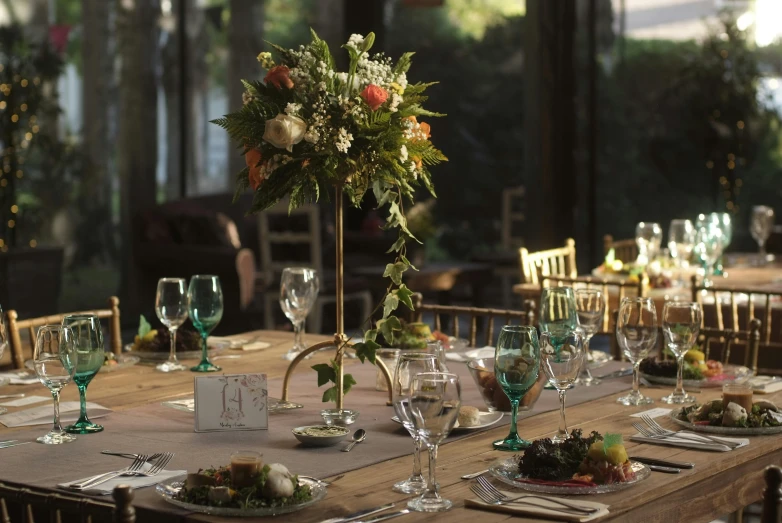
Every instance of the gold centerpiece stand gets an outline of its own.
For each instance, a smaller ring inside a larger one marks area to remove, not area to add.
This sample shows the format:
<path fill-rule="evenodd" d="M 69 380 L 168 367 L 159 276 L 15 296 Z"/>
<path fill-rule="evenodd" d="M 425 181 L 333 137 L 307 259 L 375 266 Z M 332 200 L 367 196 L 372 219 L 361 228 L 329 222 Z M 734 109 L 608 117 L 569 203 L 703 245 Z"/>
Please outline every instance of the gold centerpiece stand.
<path fill-rule="evenodd" d="M 336 347 L 336 354 L 335 361 L 338 367 L 336 384 L 337 392 L 336 409 L 343 410 L 344 398 L 343 386 L 344 366 L 344 358 L 345 350 L 353 347 L 344 332 L 344 262 L 343 239 L 343 203 L 342 186 L 338 185 L 335 190 L 336 226 L 336 330 L 333 341 L 320 342 L 310 346 L 296 356 L 287 369 L 282 386 L 281 403 L 288 402 L 290 377 L 299 363 L 309 355 L 319 350 L 331 347 Z M 377 357 L 375 364 L 383 374 L 388 386 L 388 405 L 392 402 L 393 391 L 391 375 L 387 367 L 381 359 Z"/>

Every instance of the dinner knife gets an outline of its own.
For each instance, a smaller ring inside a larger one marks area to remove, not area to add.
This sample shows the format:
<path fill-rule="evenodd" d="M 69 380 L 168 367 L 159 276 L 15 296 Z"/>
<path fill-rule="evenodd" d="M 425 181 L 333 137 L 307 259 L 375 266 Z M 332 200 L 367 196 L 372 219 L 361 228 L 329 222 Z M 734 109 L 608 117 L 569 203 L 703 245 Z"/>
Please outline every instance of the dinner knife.
<path fill-rule="evenodd" d="M 695 464 L 690 462 L 684 462 L 684 463 L 665 460 L 653 458 L 643 457 L 630 457 L 629 459 L 632 461 L 636 461 L 648 465 L 652 465 L 666 467 L 671 467 L 681 469 L 691 469 L 695 467 Z"/>
<path fill-rule="evenodd" d="M 650 470 L 663 473 L 678 474 L 682 471 L 678 468 L 669 467 L 654 465 L 647 465 Z"/>
<path fill-rule="evenodd" d="M 32 442 L 27 441 L 29 442 L 18 442 L 1 445 L 0 444 L 0 449 L 12 447 L 27 444 Z"/>
<path fill-rule="evenodd" d="M 361 510 L 343 517 L 332 518 L 321 521 L 320 523 L 344 523 L 357 520 L 365 516 L 386 510 L 395 506 L 395 503 L 389 503 L 382 506 Z"/>
<path fill-rule="evenodd" d="M 632 375 L 634 369 L 630 368 L 626 368 L 616 371 L 612 372 L 602 375 L 598 376 L 594 376 L 595 378 L 602 379 L 606 379 L 627 376 Z"/>
<path fill-rule="evenodd" d="M 400 516 L 410 513 L 410 509 L 403 509 L 403 510 L 371 518 L 364 520 L 357 521 L 356 523 L 375 523 Z"/>

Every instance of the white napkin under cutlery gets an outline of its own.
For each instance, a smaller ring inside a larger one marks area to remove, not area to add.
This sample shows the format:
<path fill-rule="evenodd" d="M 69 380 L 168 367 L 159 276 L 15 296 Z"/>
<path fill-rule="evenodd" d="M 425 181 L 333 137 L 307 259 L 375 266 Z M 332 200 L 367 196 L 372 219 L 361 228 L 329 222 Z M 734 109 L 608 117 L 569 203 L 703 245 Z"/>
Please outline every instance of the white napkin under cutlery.
<path fill-rule="evenodd" d="M 80 492 L 106 495 L 111 493 L 114 487 L 121 484 L 128 485 L 134 489 L 141 488 L 154 485 L 177 476 L 186 474 L 187 470 L 162 470 L 159 474 L 152 476 L 119 476 L 86 490 L 81 490 Z M 84 478 L 69 482 L 58 484 L 58 487 L 67 489 L 71 485 L 81 483 L 94 476 L 94 474 Z M 141 470 L 146 471 L 150 470 L 153 465 L 147 462 L 144 465 Z"/>
<path fill-rule="evenodd" d="M 630 440 L 640 442 L 653 444 L 712 451 L 726 452 L 734 450 L 727 445 L 723 445 L 710 440 L 694 432 L 687 432 L 687 437 L 678 437 L 674 434 L 667 436 L 662 436 L 648 437 L 638 433 L 630 437 Z M 749 444 L 749 439 L 743 438 L 734 438 L 719 436 L 720 439 L 740 444 L 736 448 L 741 448 Z"/>

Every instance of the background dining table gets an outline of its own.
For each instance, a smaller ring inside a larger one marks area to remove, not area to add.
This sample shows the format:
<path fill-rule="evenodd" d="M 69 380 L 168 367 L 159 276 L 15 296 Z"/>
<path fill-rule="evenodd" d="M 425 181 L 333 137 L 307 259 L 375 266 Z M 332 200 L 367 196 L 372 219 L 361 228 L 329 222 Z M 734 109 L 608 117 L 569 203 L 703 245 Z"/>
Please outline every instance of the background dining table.
<path fill-rule="evenodd" d="M 279 518 L 287 522 L 316 522 L 394 501 L 401 509 L 408 497 L 391 491 L 392 484 L 410 474 L 410 436 L 389 420 L 394 410 L 386 405 L 387 393 L 375 391 L 374 368 L 350 361 L 347 369 L 359 382 L 346 398 L 346 407 L 360 405 L 361 416 L 355 427 L 368 427 L 369 438 L 347 455 L 338 448 L 311 449 L 298 446 L 286 427 L 299 420 L 287 416 L 305 416 L 310 423 L 318 423 L 317 412 L 322 407 L 311 364 L 326 362 L 333 353 L 325 351 L 297 367 L 289 399 L 306 404 L 303 410 L 271 415 L 269 433 L 192 433 L 192 415 L 159 406 L 162 401 L 193 396 L 193 373 L 162 374 L 143 364 L 98 375 L 88 389 L 88 399 L 114 410 L 100 421 L 108 428 L 102 434 L 81 436 L 76 443 L 60 446 L 46 446 L 35 443 L 0 450 L 0 480 L 50 488 L 60 481 L 77 479 L 101 471 L 87 466 L 109 444 L 113 450 L 132 452 L 153 449 L 178 453 L 168 469 L 195 469 L 206 461 L 216 466 L 228 461 L 230 449 L 245 448 L 254 441 L 267 462 L 295 459 L 304 475 L 313 472 L 331 482 L 327 497 L 318 504 Z M 636 432 L 630 423 L 639 420 L 629 416 L 651 407 L 630 408 L 616 404 L 615 398 L 630 387 L 628 377 L 605 380 L 602 386 L 569 395 L 574 401 L 567 411 L 570 428 L 623 434 L 630 455 L 694 462 L 696 466 L 677 475 L 654 473 L 649 479 L 623 491 L 589 498 L 609 505 L 609 515 L 599 521 L 624 522 L 706 522 L 761 498 L 763 470 L 767 464 L 782 464 L 782 435 L 752 437 L 749 446 L 729 452 L 709 452 L 629 442 L 629 436 Z M 486 469 L 494 461 L 512 456 L 492 449 L 491 442 L 507 434 L 507 421 L 490 429 L 450 439 L 439 451 L 437 473 L 442 495 L 456 502 L 453 511 L 437 514 L 408 514 L 403 521 L 433 521 L 464 522 L 480 518 L 484 521 L 506 521 L 510 515 L 464 508 L 464 498 L 474 497 L 461 475 Z M 240 357 L 218 360 L 225 373 L 264 372 L 269 376 L 270 396 L 278 397 L 287 363 L 280 358 L 292 342 L 290 333 L 259 331 L 241 336 L 270 342 L 270 348 L 257 352 L 227 351 L 222 354 Z M 189 512 L 164 502 L 151 487 L 136 490 L 137 521 L 218 522 L 230 519 Z M 535 408 L 518 423 L 519 433 L 528 440 L 550 436 L 556 431 L 559 415 L 552 391 L 545 391 Z M 45 424 L 34 427 L 0 428 L 0 439 L 30 440 L 49 429 Z M 474 405 L 482 407 L 475 387 L 461 363 L 449 362 L 451 369 L 462 375 L 463 396 Z M 0 394 L 23 393 L 45 396 L 49 393 L 39 384 L 0 387 Z M 697 398 L 703 401 L 720 397 L 720 390 L 704 388 Z M 649 389 L 644 392 L 658 400 L 668 389 Z M 65 388 L 64 400 L 75 400 L 76 387 Z M 782 391 L 765 397 L 782 405 Z M 386 446 L 402 445 L 394 458 L 389 455 Z M 309 343 L 326 339 L 321 336 L 306 336 Z M 606 370 L 625 365 L 612 361 Z M 674 428 L 671 422 L 658 418 L 665 427 Z M 516 516 L 516 521 L 540 521 Z M 102 463 L 122 465 L 116 459 Z M 588 392 L 595 399 L 579 398 Z M 78 458 L 88 451 L 89 459 Z M 205 453 L 199 445 L 212 450 Z"/>

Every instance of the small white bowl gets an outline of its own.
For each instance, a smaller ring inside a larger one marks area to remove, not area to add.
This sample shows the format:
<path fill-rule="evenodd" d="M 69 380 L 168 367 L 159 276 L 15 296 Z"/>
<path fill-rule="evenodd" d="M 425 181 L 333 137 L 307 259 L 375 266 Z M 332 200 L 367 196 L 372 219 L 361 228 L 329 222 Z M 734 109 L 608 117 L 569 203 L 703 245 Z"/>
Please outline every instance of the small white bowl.
<path fill-rule="evenodd" d="M 303 444 L 307 446 L 315 446 L 319 447 L 332 446 L 341 442 L 350 433 L 349 429 L 340 426 L 316 425 L 310 426 L 303 426 L 292 429 L 294 436 Z M 321 435 L 304 433 L 310 431 L 313 429 L 319 429 L 325 433 Z"/>

